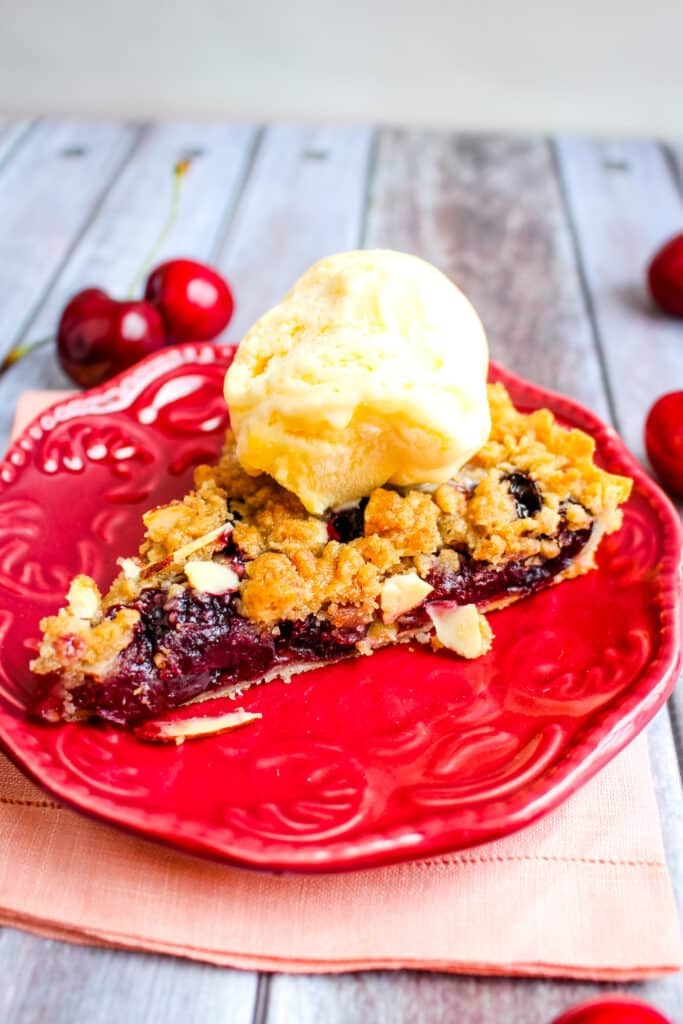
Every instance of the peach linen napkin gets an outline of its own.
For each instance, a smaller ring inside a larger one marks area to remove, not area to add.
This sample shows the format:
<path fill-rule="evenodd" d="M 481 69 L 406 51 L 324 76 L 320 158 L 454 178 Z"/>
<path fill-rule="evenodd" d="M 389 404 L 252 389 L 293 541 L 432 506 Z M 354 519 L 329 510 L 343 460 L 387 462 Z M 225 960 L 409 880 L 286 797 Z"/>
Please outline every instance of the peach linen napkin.
<path fill-rule="evenodd" d="M 327 876 L 287 876 L 245 871 L 198 859 L 126 834 L 60 807 L 0 755 L 0 922 L 69 941 L 163 952 L 241 968 L 309 972 L 337 972 L 366 968 L 401 967 L 471 973 L 560 976 L 623 981 L 674 972 L 683 966 L 683 952 L 675 903 L 665 861 L 645 738 L 641 736 L 559 809 L 520 833 L 469 851 L 386 868 Z M 19 403 L 16 428 L 60 396 L 53 392 L 26 394 Z"/>

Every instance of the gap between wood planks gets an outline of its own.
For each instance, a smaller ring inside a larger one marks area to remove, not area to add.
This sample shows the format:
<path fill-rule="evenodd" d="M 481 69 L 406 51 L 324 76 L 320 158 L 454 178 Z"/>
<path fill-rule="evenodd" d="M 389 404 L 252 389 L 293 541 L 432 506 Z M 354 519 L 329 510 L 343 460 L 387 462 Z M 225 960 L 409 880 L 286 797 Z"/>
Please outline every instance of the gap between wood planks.
<path fill-rule="evenodd" d="M 266 1024 L 268 1016 L 270 997 L 270 985 L 272 974 L 259 971 L 256 989 L 254 1007 L 251 1020 L 251 1024 Z"/>
<path fill-rule="evenodd" d="M 595 306 L 587 272 L 582 254 L 580 240 L 555 139 L 549 138 L 547 142 L 551 156 L 552 164 L 572 245 L 574 261 L 593 341 L 611 421 L 615 428 L 619 431 L 619 420 L 613 391 L 611 386 L 604 346 L 599 327 Z"/>
<path fill-rule="evenodd" d="M 19 145 L 27 139 L 35 127 L 35 123 L 30 121 L 10 122 L 6 122 L 0 119 L 0 172 L 6 163 L 11 159 Z"/>
<path fill-rule="evenodd" d="M 209 264 L 215 264 L 229 236 L 238 210 L 248 182 L 262 146 L 266 131 L 265 126 L 261 125 L 256 132 L 250 148 L 249 155 L 246 161 L 243 173 L 236 189 L 233 201 L 225 212 L 222 222 L 216 234 L 216 238 L 209 254 Z"/>
<path fill-rule="evenodd" d="M 665 158 L 670 168 L 673 177 L 678 187 L 682 200 L 683 198 L 683 142 L 677 143 L 661 144 Z M 683 222 L 679 227 L 683 230 Z"/>

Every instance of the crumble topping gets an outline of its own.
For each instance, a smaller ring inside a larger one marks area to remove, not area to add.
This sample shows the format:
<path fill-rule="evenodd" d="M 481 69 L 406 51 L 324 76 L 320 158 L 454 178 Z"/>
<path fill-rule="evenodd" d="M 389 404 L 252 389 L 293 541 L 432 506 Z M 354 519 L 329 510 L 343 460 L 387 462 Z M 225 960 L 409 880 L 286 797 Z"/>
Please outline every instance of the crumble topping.
<path fill-rule="evenodd" d="M 439 509 L 430 494 L 411 489 L 404 496 L 393 490 L 378 488 L 371 495 L 365 511 L 365 536 L 375 536 L 388 540 L 399 557 L 432 553 L 443 545 L 439 530 Z"/>
<path fill-rule="evenodd" d="M 601 533 L 617 530 L 621 523 L 620 505 L 629 495 L 632 481 L 603 471 L 593 463 L 595 442 L 580 430 L 562 428 L 545 408 L 527 415 L 517 412 L 502 384 L 492 384 L 488 391 L 492 417 L 491 437 L 454 480 L 430 490 L 377 488 L 358 509 L 359 534 L 344 542 L 334 535 L 334 512 L 329 519 L 307 513 L 298 498 L 265 475 L 249 476 L 238 464 L 233 435 L 229 432 L 218 464 L 195 469 L 195 489 L 181 499 L 148 511 L 143 517 L 146 533 L 137 558 L 121 560 L 121 571 L 102 600 L 97 589 L 89 619 L 80 618 L 70 606 L 41 623 L 45 636 L 33 670 L 44 673 L 65 669 L 102 675 L 104 666 L 128 645 L 140 613 L 118 606 L 133 603 L 144 589 L 154 587 L 170 594 L 192 584 L 192 568 L 186 576 L 183 564 L 216 561 L 234 572 L 236 610 L 262 630 L 273 630 L 279 622 L 316 617 L 340 628 L 372 625 L 358 650 L 369 649 L 376 634 L 380 644 L 395 627 L 381 620 L 380 596 L 388 577 L 399 574 L 424 580 L 440 569 L 458 573 L 463 558 L 488 563 L 494 570 L 515 559 L 552 559 L 560 552 L 559 532 L 586 530 L 599 518 Z M 591 568 L 592 550 L 574 571 Z"/>
<path fill-rule="evenodd" d="M 228 519 L 226 495 L 208 480 L 204 482 L 197 481 L 196 490 L 190 492 L 182 499 L 151 510 L 142 516 L 147 532 L 139 553 L 142 560 L 150 564 L 160 562 L 181 548 L 222 527 Z"/>

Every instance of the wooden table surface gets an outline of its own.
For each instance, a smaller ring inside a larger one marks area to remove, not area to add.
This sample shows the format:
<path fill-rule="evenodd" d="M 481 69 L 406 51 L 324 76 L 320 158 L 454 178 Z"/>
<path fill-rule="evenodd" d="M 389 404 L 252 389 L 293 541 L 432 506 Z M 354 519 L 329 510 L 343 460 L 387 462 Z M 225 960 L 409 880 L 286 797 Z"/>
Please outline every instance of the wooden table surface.
<path fill-rule="evenodd" d="M 654 313 L 644 292 L 643 270 L 655 246 L 683 227 L 683 145 L 576 138 L 509 137 L 354 126 L 253 126 L 245 124 L 15 123 L 0 120 L 0 355 L 14 343 L 54 333 L 60 309 L 75 290 L 94 283 L 123 296 L 166 216 L 172 164 L 182 155 L 192 156 L 179 219 L 162 255 L 190 255 L 217 264 L 233 284 L 238 306 L 228 337 L 235 339 L 316 259 L 331 252 L 359 247 L 393 247 L 425 256 L 454 278 L 471 297 L 485 321 L 493 357 L 524 376 L 581 400 L 615 425 L 635 453 L 642 457 L 642 428 L 647 407 L 661 392 L 683 387 L 683 324 Z M 363 1024 L 367 1022 L 445 1024 L 543 1024 L 563 1008 L 609 988 L 585 983 L 473 978 L 434 973 L 376 971 L 331 977 L 250 974 L 166 957 L 77 947 L 6 929 L 0 931 L 0 1019 L 4 1022 L 183 1022 Z M 683 891 L 683 809 L 681 773 L 683 702 L 675 697 L 649 728 L 650 748 L 670 868 L 680 901 Z M 23 388 L 68 386 L 48 349 L 32 356 L 0 380 L 0 430 L 5 443 L 16 397 Z M 678 976 L 631 987 L 675 1020 L 683 1021 L 683 979 Z"/>

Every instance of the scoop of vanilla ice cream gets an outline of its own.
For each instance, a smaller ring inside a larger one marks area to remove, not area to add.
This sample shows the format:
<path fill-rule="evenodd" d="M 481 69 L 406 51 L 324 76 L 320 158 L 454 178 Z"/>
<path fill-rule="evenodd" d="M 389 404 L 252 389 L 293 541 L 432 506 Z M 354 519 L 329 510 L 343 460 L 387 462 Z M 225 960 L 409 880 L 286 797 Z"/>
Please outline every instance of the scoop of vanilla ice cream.
<path fill-rule="evenodd" d="M 225 390 L 241 464 L 248 473 L 266 472 L 299 497 L 308 511 L 315 513 L 356 500 L 385 483 L 401 486 L 443 482 L 451 477 L 485 442 L 491 429 L 486 389 L 488 346 L 482 324 L 469 300 L 448 278 L 427 262 L 405 253 L 378 250 L 339 253 L 312 265 L 280 303 L 260 318 L 245 336 L 228 371 Z"/>

